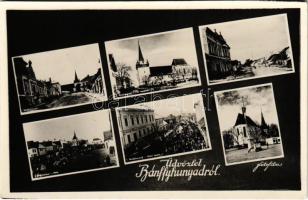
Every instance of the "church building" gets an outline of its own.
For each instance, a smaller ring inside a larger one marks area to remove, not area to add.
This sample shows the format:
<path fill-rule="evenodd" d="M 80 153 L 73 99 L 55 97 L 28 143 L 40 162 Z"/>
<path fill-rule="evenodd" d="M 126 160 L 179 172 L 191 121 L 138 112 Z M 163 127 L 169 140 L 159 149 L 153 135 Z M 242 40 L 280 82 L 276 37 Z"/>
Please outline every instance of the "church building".
<path fill-rule="evenodd" d="M 242 113 L 238 113 L 238 115 L 235 124 L 233 128 L 234 142 L 234 146 L 238 145 L 239 146 L 247 146 L 249 151 L 255 148 L 255 144 L 256 142 L 260 142 L 264 139 L 265 141 L 265 137 L 268 132 L 268 126 L 265 121 L 262 111 L 261 112 L 261 125 L 256 124 L 250 117 L 246 115 L 246 107 L 243 101 L 242 109 Z"/>
<path fill-rule="evenodd" d="M 152 85 L 167 84 L 173 82 L 180 82 L 178 81 L 184 82 L 190 80 L 198 80 L 197 73 L 197 68 L 188 64 L 184 58 L 174 58 L 169 65 L 161 66 L 150 66 L 148 59 L 145 59 L 139 42 L 138 40 L 138 59 L 136 63 L 137 77 L 139 86 L 147 86 Z"/>

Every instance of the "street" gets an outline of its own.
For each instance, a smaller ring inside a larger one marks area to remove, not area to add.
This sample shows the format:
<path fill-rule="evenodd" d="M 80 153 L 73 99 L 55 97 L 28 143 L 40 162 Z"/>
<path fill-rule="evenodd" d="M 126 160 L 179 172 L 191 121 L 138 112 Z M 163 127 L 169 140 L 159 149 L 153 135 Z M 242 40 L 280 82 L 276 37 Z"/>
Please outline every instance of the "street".
<path fill-rule="evenodd" d="M 262 146 L 262 148 L 263 150 L 256 152 L 252 151 L 248 153 L 248 149 L 247 148 L 243 149 L 234 149 L 226 150 L 226 159 L 228 164 L 234 163 L 252 160 L 255 160 L 265 158 L 269 158 L 278 156 L 282 155 L 282 151 L 281 144 L 272 144 L 274 145 L 269 145 L 268 149 L 266 149 L 267 147 Z"/>
<path fill-rule="evenodd" d="M 94 102 L 101 101 L 102 97 L 98 96 L 97 94 L 93 94 L 86 92 L 79 92 L 77 93 L 65 94 L 58 99 L 53 100 L 52 102 L 47 104 L 43 105 L 44 108 L 52 108 L 66 106 L 79 104 L 88 103 Z"/>

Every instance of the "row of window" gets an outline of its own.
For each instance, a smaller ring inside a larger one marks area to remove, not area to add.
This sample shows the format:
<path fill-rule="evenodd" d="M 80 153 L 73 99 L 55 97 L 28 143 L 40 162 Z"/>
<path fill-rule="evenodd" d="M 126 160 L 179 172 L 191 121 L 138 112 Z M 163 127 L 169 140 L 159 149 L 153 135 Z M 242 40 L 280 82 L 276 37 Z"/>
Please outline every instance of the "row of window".
<path fill-rule="evenodd" d="M 146 128 L 138 130 L 140 131 L 135 132 L 132 134 L 127 134 L 127 139 L 128 143 L 134 142 L 138 140 L 138 139 L 147 135 L 151 133 L 152 131 L 153 133 L 154 128 L 152 127 L 148 127 Z"/>
<path fill-rule="evenodd" d="M 229 59 L 230 55 L 229 50 L 220 45 L 218 45 L 215 43 L 209 40 L 208 41 L 209 53 L 213 55 L 215 55 L 223 57 L 228 57 Z"/>
<path fill-rule="evenodd" d="M 153 122 L 154 120 L 154 119 L 153 115 L 143 115 L 145 116 L 140 115 L 140 117 L 138 114 L 137 116 L 133 117 L 135 116 L 130 116 L 130 119 L 131 125 L 135 125 L 135 124 L 139 125 L 140 124 L 144 124 L 149 122 Z M 124 117 L 124 125 L 127 126 L 128 126 L 128 118 L 126 117 Z"/>
<path fill-rule="evenodd" d="M 32 84 L 30 79 L 28 83 L 28 80 L 24 79 L 23 78 L 24 92 L 25 94 L 34 95 L 36 94 L 45 95 L 47 91 L 46 92 L 46 88 L 42 87 L 40 87 L 36 84 L 33 81 Z"/>

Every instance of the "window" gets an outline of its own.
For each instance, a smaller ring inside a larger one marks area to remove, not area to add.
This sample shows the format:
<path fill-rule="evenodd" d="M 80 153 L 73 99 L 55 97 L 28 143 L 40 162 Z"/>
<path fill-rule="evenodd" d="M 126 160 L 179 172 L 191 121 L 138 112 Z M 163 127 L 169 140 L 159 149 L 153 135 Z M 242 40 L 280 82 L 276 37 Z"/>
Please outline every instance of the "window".
<path fill-rule="evenodd" d="M 143 137 L 142 136 L 141 130 L 137 131 L 139 132 L 139 137 Z"/>
<path fill-rule="evenodd" d="M 246 131 L 246 127 L 243 127 L 244 137 L 247 137 Z"/>
<path fill-rule="evenodd" d="M 115 153 L 115 149 L 112 145 L 112 147 L 110 147 L 109 152 L 110 155 L 114 155 Z"/>
<path fill-rule="evenodd" d="M 128 121 L 126 117 L 124 119 L 125 126 L 128 126 Z"/>
<path fill-rule="evenodd" d="M 148 122 L 147 119 L 147 115 L 143 116 L 145 117 L 145 122 L 147 123 Z"/>
<path fill-rule="evenodd" d="M 136 116 L 136 119 L 138 125 L 139 123 L 139 116 Z"/>
<path fill-rule="evenodd" d="M 127 139 L 128 143 L 131 143 L 131 140 L 130 135 L 127 135 Z"/>
<path fill-rule="evenodd" d="M 148 129 L 148 133 L 150 133 L 150 128 L 148 126 L 147 131 Z"/>
<path fill-rule="evenodd" d="M 137 141 L 138 138 L 137 137 L 136 131 L 134 134 L 133 132 L 134 141 Z"/>
<path fill-rule="evenodd" d="M 131 122 L 133 126 L 134 124 L 134 119 L 135 118 L 131 117 Z"/>
<path fill-rule="evenodd" d="M 143 118 L 144 117 L 140 116 L 141 120 L 141 124 L 145 123 L 144 122 Z"/>

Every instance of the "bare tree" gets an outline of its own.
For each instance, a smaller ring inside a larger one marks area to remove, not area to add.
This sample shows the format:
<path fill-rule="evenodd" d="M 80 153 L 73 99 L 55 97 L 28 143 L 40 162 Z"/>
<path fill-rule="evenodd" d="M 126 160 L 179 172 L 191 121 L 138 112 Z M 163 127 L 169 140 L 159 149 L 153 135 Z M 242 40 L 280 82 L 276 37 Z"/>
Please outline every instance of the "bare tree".
<path fill-rule="evenodd" d="M 113 73 L 113 74 L 116 79 L 121 85 L 121 87 L 124 87 L 124 83 L 129 81 L 130 83 L 130 75 L 129 71 L 131 71 L 131 67 L 126 65 L 126 64 L 121 63 L 117 63 L 116 66 L 117 71 Z"/>

